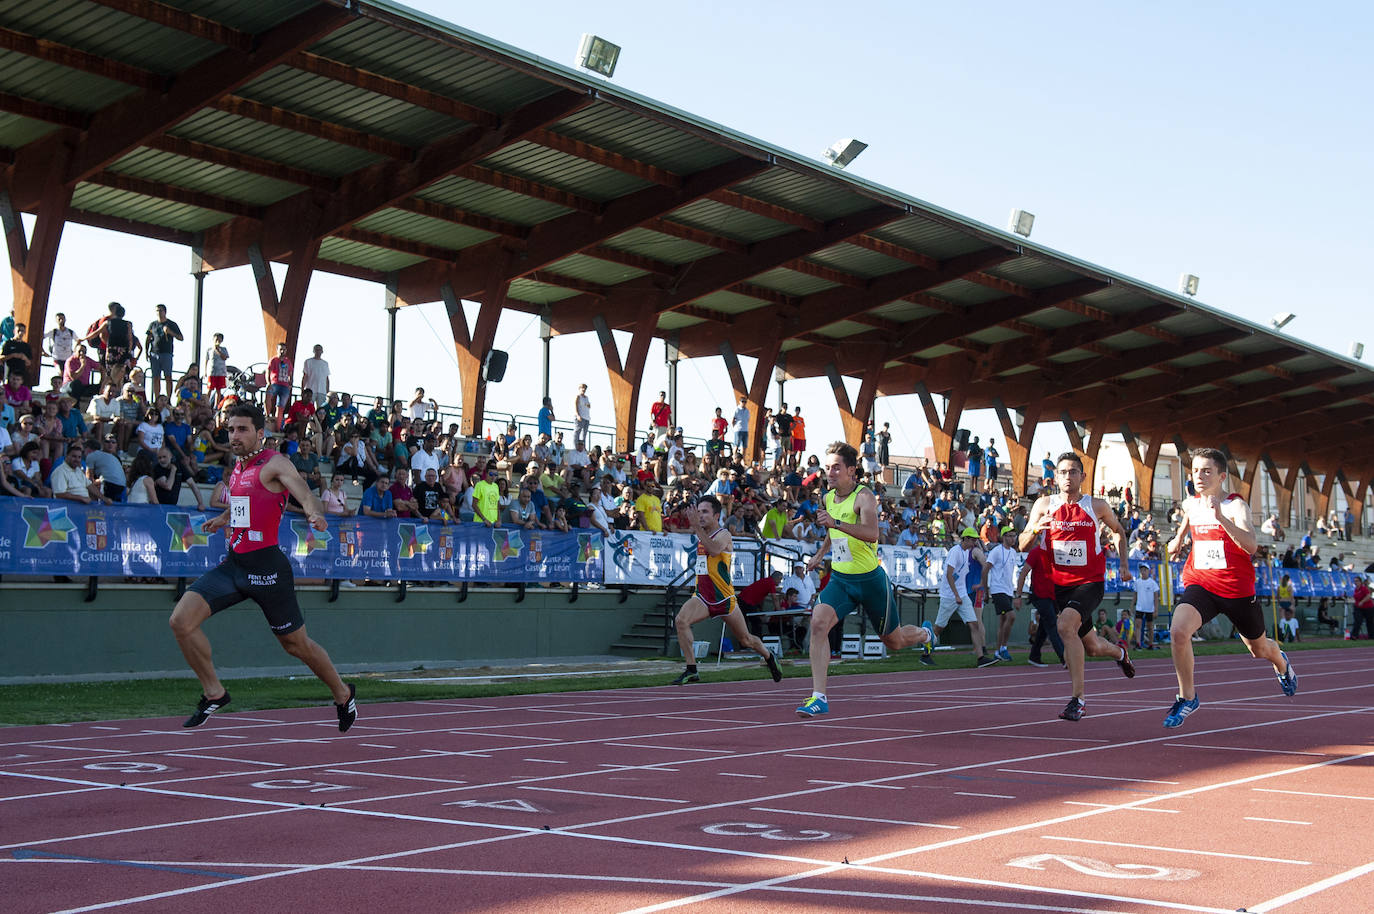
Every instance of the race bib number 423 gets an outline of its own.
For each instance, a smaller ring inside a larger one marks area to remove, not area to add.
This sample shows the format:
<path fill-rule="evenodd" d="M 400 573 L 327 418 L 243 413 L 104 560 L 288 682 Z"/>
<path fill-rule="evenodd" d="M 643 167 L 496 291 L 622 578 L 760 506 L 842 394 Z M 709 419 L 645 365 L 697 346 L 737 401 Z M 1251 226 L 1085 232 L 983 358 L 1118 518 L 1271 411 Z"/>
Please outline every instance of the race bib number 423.
<path fill-rule="evenodd" d="M 1081 540 L 1061 541 L 1057 540 L 1052 543 L 1053 549 L 1054 565 L 1072 567 L 1087 565 L 1087 542 Z"/>

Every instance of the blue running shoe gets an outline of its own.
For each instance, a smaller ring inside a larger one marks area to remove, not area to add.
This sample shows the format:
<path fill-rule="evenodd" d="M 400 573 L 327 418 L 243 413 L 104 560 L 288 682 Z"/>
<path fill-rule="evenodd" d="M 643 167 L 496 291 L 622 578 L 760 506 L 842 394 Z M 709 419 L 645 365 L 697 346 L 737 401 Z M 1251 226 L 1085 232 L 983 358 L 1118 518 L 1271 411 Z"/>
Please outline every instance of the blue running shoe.
<path fill-rule="evenodd" d="M 1282 674 L 1276 672 L 1276 676 L 1283 692 L 1287 696 L 1291 697 L 1296 694 L 1298 686 L 1298 680 L 1285 653 L 1281 651 L 1281 656 L 1285 663 L 1285 670 Z"/>
<path fill-rule="evenodd" d="M 1013 658 L 1009 651 L 1009 649 L 1004 646 L 996 651 L 996 656 L 1001 660 L 1007 662 L 1012 662 Z"/>
<path fill-rule="evenodd" d="M 1166 716 L 1163 722 L 1165 728 L 1176 728 L 1182 725 L 1185 718 L 1198 709 L 1200 704 L 1196 695 L 1192 700 L 1186 700 L 1179 696 L 1173 704 L 1170 711 Z"/>
<path fill-rule="evenodd" d="M 802 703 L 796 710 L 797 715 L 803 719 L 811 719 L 828 713 L 828 705 L 825 699 L 812 696 Z"/>
<path fill-rule="evenodd" d="M 920 646 L 923 663 L 930 657 L 935 643 L 935 635 L 931 623 L 924 622 L 919 626 L 927 632 L 927 640 Z"/>

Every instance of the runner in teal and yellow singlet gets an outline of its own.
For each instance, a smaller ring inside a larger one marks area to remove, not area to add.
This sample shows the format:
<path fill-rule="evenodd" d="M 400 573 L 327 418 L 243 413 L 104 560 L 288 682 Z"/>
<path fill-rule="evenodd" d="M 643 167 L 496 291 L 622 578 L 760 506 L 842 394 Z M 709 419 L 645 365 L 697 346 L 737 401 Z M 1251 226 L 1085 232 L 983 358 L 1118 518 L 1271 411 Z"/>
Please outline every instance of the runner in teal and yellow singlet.
<path fill-rule="evenodd" d="M 699 681 L 693 646 L 692 625 L 710 618 L 721 618 L 735 641 L 763 657 L 775 682 L 781 681 L 782 675 L 775 656 L 758 637 L 750 633 L 737 604 L 731 573 L 733 538 L 720 522 L 721 504 L 713 495 L 698 498 L 695 507 L 683 510 L 691 531 L 697 537 L 696 576 L 696 592 L 685 603 L 675 618 L 675 626 L 686 668 L 672 684 L 680 685 Z"/>
<path fill-rule="evenodd" d="M 829 712 L 825 693 L 829 659 L 828 631 L 856 609 L 862 607 L 880 638 L 890 651 L 931 643 L 930 628 L 901 624 L 888 578 L 878 558 L 879 515 L 876 497 L 868 488 L 857 484 L 858 451 L 852 446 L 838 441 L 827 447 L 824 463 L 829 489 L 817 522 L 829 532 L 818 550 L 807 563 L 808 573 L 818 567 L 829 552 L 832 574 L 811 614 L 809 650 L 814 694 L 797 708 L 797 715 L 806 720 Z"/>

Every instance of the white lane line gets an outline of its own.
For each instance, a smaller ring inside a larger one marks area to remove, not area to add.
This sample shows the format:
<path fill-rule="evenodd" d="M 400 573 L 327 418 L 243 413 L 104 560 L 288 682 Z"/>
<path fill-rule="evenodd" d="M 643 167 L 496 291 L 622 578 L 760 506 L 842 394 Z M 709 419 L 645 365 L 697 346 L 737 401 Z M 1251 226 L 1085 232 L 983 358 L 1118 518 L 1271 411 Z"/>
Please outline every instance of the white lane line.
<path fill-rule="evenodd" d="M 815 779 L 809 779 L 807 783 L 832 786 L 847 787 L 860 787 L 880 789 L 899 790 L 904 790 L 906 787 L 895 785 L 890 785 L 862 782 L 851 782 L 831 780 Z"/>
<path fill-rule="evenodd" d="M 98 730 L 113 731 L 117 731 L 121 728 L 109 726 L 92 726 L 91 729 Z"/>
<path fill-rule="evenodd" d="M 957 830 L 963 826 L 917 821 L 888 819 L 882 818 L 845 815 L 768 807 L 750 807 L 756 811 L 760 811 L 800 816 L 847 820 L 886 824 L 893 824 L 907 826 Z"/>
<path fill-rule="evenodd" d="M 378 772 L 358 771 L 341 768 L 335 769 L 326 769 L 324 773 L 352 775 L 367 778 L 383 778 L 419 781 L 458 785 L 468 784 L 470 782 L 463 780 L 405 775 L 382 773 Z"/>
<path fill-rule="evenodd" d="M 395 750 L 397 747 L 378 744 L 359 744 L 359 745 L 371 748 L 375 748 L 391 750 Z"/>
<path fill-rule="evenodd" d="M 1013 739 L 1044 740 L 1063 742 L 1108 743 L 1110 740 L 1103 739 L 1048 736 L 1018 735 L 981 732 L 970 735 L 990 738 Z"/>
<path fill-rule="evenodd" d="M 537 787 L 530 786 L 522 786 L 518 789 L 525 790 L 571 794 L 643 801 L 648 802 L 675 804 L 686 804 L 691 801 L 686 800 L 640 796 L 575 790 L 563 788 Z"/>
<path fill-rule="evenodd" d="M 717 772 L 718 776 L 725 776 L 741 778 L 760 779 L 766 779 L 766 775 L 726 772 Z"/>
<path fill-rule="evenodd" d="M 1332 757 L 1333 753 L 1311 752 L 1292 750 L 1276 750 L 1260 748 L 1224 746 L 1179 743 L 1166 743 L 1165 745 L 1171 747 L 1193 748 L 1242 752 L 1248 752 L 1283 755 L 1297 755 L 1323 757 Z"/>
<path fill-rule="evenodd" d="M 1190 855 L 1240 859 L 1261 862 L 1297 865 L 1313 865 L 1310 861 L 1268 857 L 1244 854 L 1200 850 L 1153 845 L 1048 835 L 1042 835 L 1042 839 L 1049 840 L 1098 845 L 1152 850 Z"/>
<path fill-rule="evenodd" d="M 841 757 L 815 754 L 793 753 L 786 753 L 783 757 L 859 762 L 863 763 L 888 764 L 914 766 L 936 767 L 938 763 L 928 762 L 902 761 L 867 758 Z"/>
<path fill-rule="evenodd" d="M 1005 795 L 970 792 L 955 792 L 953 795 L 962 796 L 988 798 L 1015 799 L 1015 795 Z"/>
<path fill-rule="evenodd" d="M 1162 813 L 1177 814 L 1179 810 L 1158 809 L 1151 807 L 1144 807 L 1122 806 L 1117 804 L 1082 802 L 1084 801 L 1064 801 L 1064 805 L 1071 805 L 1097 808 L 1106 810 L 1119 809 L 1125 811 L 1132 811 Z"/>
<path fill-rule="evenodd" d="M 1264 792 L 1296 795 L 1312 797 L 1331 798 L 1368 801 L 1374 800 L 1374 797 L 1368 796 L 1346 795 L 1301 791 L 1273 789 L 1253 788 L 1258 792 Z"/>
<path fill-rule="evenodd" d="M 286 767 L 283 763 L 269 762 L 229 757 L 224 757 L 201 754 L 195 750 L 186 750 L 188 751 L 170 752 L 164 754 L 169 757 L 223 761 L 249 765 L 255 765 L 276 768 Z"/>
<path fill-rule="evenodd" d="M 665 746 L 618 743 L 608 743 L 604 745 L 621 748 L 643 749 L 680 752 L 693 752 L 723 755 L 731 755 L 736 754 L 729 750 L 718 750 L 695 747 Z"/>
<path fill-rule="evenodd" d="M 1298 901 L 1331 887 L 1360 877 L 1374 871 L 1374 862 L 1371 862 L 1261 903 L 1249 906 L 1247 910 L 1260 914 L 1265 914 L 1293 902 Z"/>
<path fill-rule="evenodd" d="M 1007 768 L 998 768 L 999 772 L 1020 773 L 1058 777 L 1066 777 L 1124 782 L 1169 785 L 1177 786 L 1181 783 L 1177 781 L 1115 777 L 1100 775 L 1072 774 L 1062 772 Z"/>
<path fill-rule="evenodd" d="M 1288 820 L 1258 817 L 1243 817 L 1246 821 L 1267 822 L 1271 823 L 1295 825 L 1305 826 L 1309 826 L 1313 824 L 1312 822 L 1295 820 Z"/>
<path fill-rule="evenodd" d="M 570 763 L 565 760 L 554 760 L 535 758 L 524 758 L 523 761 L 527 762 L 565 765 Z"/>

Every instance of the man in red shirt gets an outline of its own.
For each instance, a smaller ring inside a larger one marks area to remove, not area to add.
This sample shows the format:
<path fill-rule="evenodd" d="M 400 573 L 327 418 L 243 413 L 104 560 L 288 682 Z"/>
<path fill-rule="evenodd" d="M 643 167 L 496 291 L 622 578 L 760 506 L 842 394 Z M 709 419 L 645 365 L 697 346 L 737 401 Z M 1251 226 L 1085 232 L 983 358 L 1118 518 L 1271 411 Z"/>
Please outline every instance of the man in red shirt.
<path fill-rule="evenodd" d="M 267 374 L 267 387 L 265 395 L 265 414 L 279 419 L 290 402 L 292 388 L 293 366 L 291 358 L 287 354 L 287 347 L 284 342 L 277 344 L 277 355 L 269 362 Z"/>
<path fill-rule="evenodd" d="M 650 410 L 656 439 L 668 433 L 671 423 L 672 411 L 670 406 L 666 401 L 666 391 L 659 391 L 657 400 L 651 405 Z"/>
<path fill-rule="evenodd" d="M 1271 662 L 1283 693 L 1291 697 L 1297 693 L 1297 678 L 1284 652 L 1266 634 L 1266 622 L 1255 592 L 1255 572 L 1252 558 L 1258 547 L 1247 503 L 1237 494 L 1226 495 L 1223 486 L 1228 474 L 1228 458 L 1221 450 L 1206 448 L 1192 452 L 1190 477 L 1197 494 L 1184 500 L 1182 521 L 1167 550 L 1175 556 L 1188 536 L 1193 546 L 1180 577 L 1185 589 L 1173 613 L 1170 636 L 1171 650 L 1180 691 L 1163 724 L 1167 728 L 1176 728 L 1199 707 L 1194 681 L 1193 635 L 1206 623 L 1220 614 L 1230 619 L 1252 656 Z"/>
<path fill-rule="evenodd" d="M 1064 643 L 1058 632 L 1054 599 L 1055 591 L 1049 554 L 1041 541 L 1027 553 L 1025 562 L 1018 577 L 1013 605 L 1018 611 L 1021 607 L 1026 579 L 1029 574 L 1031 581 L 1031 602 L 1037 613 L 1038 623 L 1036 633 L 1031 642 L 1027 660 L 1030 665 L 1038 667 L 1047 667 L 1041 658 L 1041 652 L 1047 638 L 1063 664 L 1064 660 Z"/>
<path fill-rule="evenodd" d="M 1356 577 L 1352 595 L 1355 611 L 1350 636 L 1351 640 L 1358 640 L 1361 623 L 1366 628 L 1366 640 L 1374 639 L 1374 593 L 1365 577 Z"/>
<path fill-rule="evenodd" d="M 740 609 L 754 634 L 760 634 L 764 628 L 759 621 L 749 618 L 754 614 L 767 611 L 765 607 L 765 601 L 772 597 L 771 611 L 779 610 L 777 588 L 783 577 L 782 572 L 776 570 L 743 588 L 738 595 Z"/>

